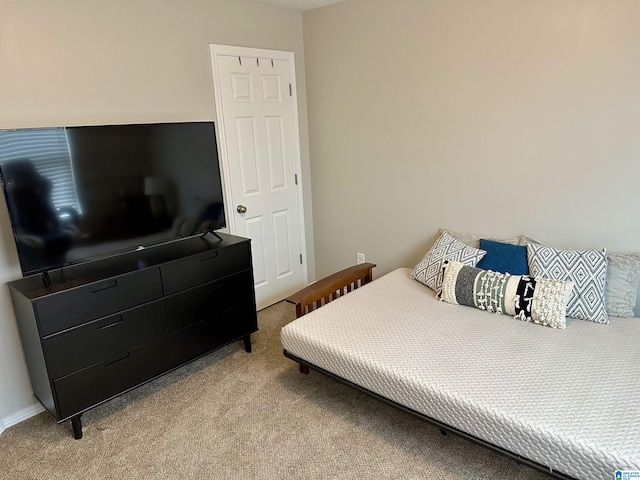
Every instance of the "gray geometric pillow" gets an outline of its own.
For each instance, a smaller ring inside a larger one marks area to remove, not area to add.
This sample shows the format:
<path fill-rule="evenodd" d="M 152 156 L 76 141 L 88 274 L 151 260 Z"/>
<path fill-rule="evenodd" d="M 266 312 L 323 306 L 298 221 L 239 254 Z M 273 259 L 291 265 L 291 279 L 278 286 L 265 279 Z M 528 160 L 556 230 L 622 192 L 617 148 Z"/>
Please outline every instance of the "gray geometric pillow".
<path fill-rule="evenodd" d="M 443 269 L 445 260 L 462 262 L 464 265 L 473 267 L 486 255 L 486 251 L 471 247 L 455 239 L 445 231 L 443 231 L 424 257 L 416 266 L 412 273 L 412 278 L 422 283 L 436 292 L 437 295 L 440 295 L 443 276 Z"/>
<path fill-rule="evenodd" d="M 567 306 L 567 316 L 599 323 L 608 323 L 608 317 L 606 309 L 604 296 L 607 272 L 607 261 L 606 250 L 601 251 L 591 250 L 580 251 L 574 250 L 563 250 L 535 244 L 527 244 L 527 252 L 530 274 L 535 277 L 542 277 L 560 280 L 570 280 L 576 283 Z"/>
<path fill-rule="evenodd" d="M 637 298 L 637 294 L 640 282 L 640 253 L 623 253 L 607 252 L 607 278 L 605 288 L 605 303 L 607 312 L 609 316 L 629 318 L 635 317 L 635 309 Z M 521 237 L 520 245 L 536 244 L 549 245 L 534 237 L 525 235 Z"/>

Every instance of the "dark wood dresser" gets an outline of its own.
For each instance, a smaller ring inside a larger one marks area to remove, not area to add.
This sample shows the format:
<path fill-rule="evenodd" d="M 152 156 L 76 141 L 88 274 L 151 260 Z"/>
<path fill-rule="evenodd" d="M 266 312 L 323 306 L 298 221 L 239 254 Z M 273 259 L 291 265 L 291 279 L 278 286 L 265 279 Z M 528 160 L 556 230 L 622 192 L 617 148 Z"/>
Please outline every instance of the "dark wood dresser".
<path fill-rule="evenodd" d="M 40 276 L 33 276 L 8 283 L 20 332 L 34 394 L 58 423 L 71 420 L 75 438 L 82 438 L 81 413 L 108 400 L 234 341 L 243 340 L 246 351 L 251 352 L 250 334 L 258 330 L 251 258 L 250 240 L 220 233 L 221 240 L 210 235 L 194 237 L 64 269 L 50 274 L 52 287 L 45 287 Z"/>

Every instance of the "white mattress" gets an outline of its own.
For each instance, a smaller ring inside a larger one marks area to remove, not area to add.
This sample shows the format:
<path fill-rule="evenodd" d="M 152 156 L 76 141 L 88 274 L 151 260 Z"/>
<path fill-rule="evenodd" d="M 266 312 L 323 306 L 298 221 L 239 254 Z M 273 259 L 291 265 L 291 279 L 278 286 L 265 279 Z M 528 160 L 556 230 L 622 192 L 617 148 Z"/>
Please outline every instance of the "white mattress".
<path fill-rule="evenodd" d="M 438 301 L 432 291 L 409 277 L 410 269 L 399 269 L 291 323 L 281 330 L 283 348 L 296 356 L 396 402 L 493 444 L 574 477 L 582 479 L 612 479 L 616 469 L 640 469 L 640 319 L 612 319 L 608 325 L 569 319 L 567 330 L 558 330 L 471 308 Z"/>

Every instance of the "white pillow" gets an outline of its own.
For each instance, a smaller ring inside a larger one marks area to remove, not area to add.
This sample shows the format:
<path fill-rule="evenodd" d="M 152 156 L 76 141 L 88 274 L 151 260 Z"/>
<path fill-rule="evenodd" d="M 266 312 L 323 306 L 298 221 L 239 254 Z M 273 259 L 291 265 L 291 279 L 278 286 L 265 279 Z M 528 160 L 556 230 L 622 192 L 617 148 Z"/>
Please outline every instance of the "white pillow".
<path fill-rule="evenodd" d="M 640 280 L 640 253 L 634 253 L 626 254 L 609 252 L 608 255 L 608 262 L 607 281 L 605 291 L 605 297 L 607 313 L 611 316 L 630 318 L 634 317 L 634 309 L 636 304 L 638 288 Z"/>
<path fill-rule="evenodd" d="M 457 240 L 471 247 L 480 249 L 480 239 L 490 240 L 515 245 L 522 245 L 522 236 L 508 237 L 504 237 L 484 236 L 469 232 L 463 232 L 446 229 L 440 229 L 439 233 L 446 232 Z"/>

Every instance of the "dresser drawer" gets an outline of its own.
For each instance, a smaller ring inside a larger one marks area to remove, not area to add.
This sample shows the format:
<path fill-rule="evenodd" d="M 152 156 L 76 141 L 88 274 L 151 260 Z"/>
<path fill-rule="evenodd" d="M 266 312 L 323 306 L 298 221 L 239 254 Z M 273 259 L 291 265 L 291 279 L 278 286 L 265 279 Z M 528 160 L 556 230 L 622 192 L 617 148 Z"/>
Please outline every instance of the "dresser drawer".
<path fill-rule="evenodd" d="M 173 332 L 192 324 L 207 320 L 219 319 L 225 311 L 253 298 L 253 283 L 250 270 L 214 281 L 167 299 L 165 303 L 169 331 Z"/>
<path fill-rule="evenodd" d="M 137 348 L 110 362 L 99 363 L 53 381 L 59 410 L 58 421 L 67 418 L 168 371 L 191 361 L 226 344 L 257 331 L 255 304 L 251 302 L 229 310 L 212 321 L 204 321 L 190 326 L 172 334 L 164 336 L 153 342 Z"/>
<path fill-rule="evenodd" d="M 161 341 L 151 343 L 122 354 L 120 358 L 107 362 L 96 364 L 74 373 L 58 379 L 54 381 L 54 388 L 58 406 L 59 420 L 67 418 L 140 384 L 166 371 L 170 365 L 165 342 Z"/>
<path fill-rule="evenodd" d="M 214 250 L 160 266 L 164 292 L 166 296 L 231 274 L 238 271 L 250 268 L 249 242 L 245 242 L 227 247 L 222 250 Z"/>
<path fill-rule="evenodd" d="M 35 302 L 42 336 L 46 336 L 77 325 L 159 298 L 163 295 L 159 269 L 155 268 L 150 268 L 96 283 L 41 298 Z"/>
<path fill-rule="evenodd" d="M 49 366 L 49 374 L 53 380 L 96 363 L 103 362 L 109 363 L 113 359 L 118 358 L 132 349 L 150 342 L 168 333 L 163 301 L 158 301 L 129 311 L 122 314 L 111 316 L 94 321 L 74 329 L 49 337 L 43 341 L 44 352 Z"/>
<path fill-rule="evenodd" d="M 257 317 L 254 303 L 247 303 L 183 329 L 168 336 L 171 345 L 166 350 L 175 364 L 183 364 L 200 356 L 257 331 Z"/>
<path fill-rule="evenodd" d="M 218 338 L 218 342 L 221 344 L 227 343 L 241 336 L 258 331 L 257 318 L 257 314 L 254 302 L 250 302 L 226 311 L 224 314 L 222 324 L 218 325 L 216 330 L 216 334 Z"/>

